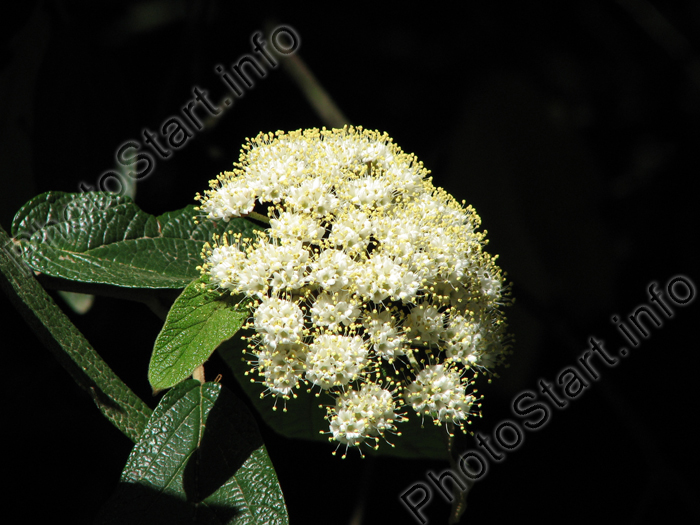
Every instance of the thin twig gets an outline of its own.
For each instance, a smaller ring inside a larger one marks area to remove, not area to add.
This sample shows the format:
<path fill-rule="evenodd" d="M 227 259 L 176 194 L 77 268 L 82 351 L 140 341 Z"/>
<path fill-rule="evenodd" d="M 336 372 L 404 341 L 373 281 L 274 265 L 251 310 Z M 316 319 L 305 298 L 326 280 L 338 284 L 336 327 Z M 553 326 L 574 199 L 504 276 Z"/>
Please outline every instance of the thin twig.
<path fill-rule="evenodd" d="M 308 67 L 297 53 L 285 57 L 282 61 L 282 65 L 285 70 L 295 82 L 301 90 L 305 97 L 326 126 L 332 128 L 340 128 L 351 123 L 343 113 L 320 83 L 313 73 Z M 270 34 L 275 25 L 272 20 L 265 23 L 266 33 Z"/>

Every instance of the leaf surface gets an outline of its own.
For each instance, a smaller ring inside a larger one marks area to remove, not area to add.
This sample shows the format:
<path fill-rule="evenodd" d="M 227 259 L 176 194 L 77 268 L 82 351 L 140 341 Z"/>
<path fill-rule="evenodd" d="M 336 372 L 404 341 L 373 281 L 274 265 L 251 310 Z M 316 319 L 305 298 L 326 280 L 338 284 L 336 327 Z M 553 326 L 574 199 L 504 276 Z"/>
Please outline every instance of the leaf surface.
<path fill-rule="evenodd" d="M 15 250 L 16 246 L 0 226 L 0 285 L 37 336 L 71 375 L 78 385 L 89 393 L 102 413 L 120 430 L 134 442 L 140 437 L 152 410 L 118 377 L 35 279 L 33 272 Z"/>
<path fill-rule="evenodd" d="M 164 325 L 156 340 L 149 367 L 148 377 L 152 388 L 156 391 L 172 387 L 190 376 L 197 367 L 204 363 L 221 343 L 231 338 L 245 322 L 249 315 L 249 310 L 241 297 L 219 296 L 206 289 L 207 278 L 203 276 L 188 285 L 172 306 L 168 314 Z"/>
<path fill-rule="evenodd" d="M 234 219 L 228 222 L 203 220 L 198 225 L 194 219 L 198 213 L 192 205 L 156 217 L 144 212 L 128 197 L 101 192 L 72 193 L 48 192 L 33 198 L 21 208 L 14 218 L 12 228 L 13 236 L 21 242 L 26 262 L 35 270 L 54 277 L 83 282 L 135 288 L 183 288 L 200 275 L 197 266 L 201 264 L 201 252 L 204 245 L 215 234 L 222 234 L 230 231 L 249 238 L 258 227 L 244 219 Z"/>
<path fill-rule="evenodd" d="M 187 380 L 167 392 L 154 412 L 142 436 L 130 454 L 117 490 L 101 511 L 96 524 L 204 524 L 236 524 L 255 525 L 288 523 L 287 511 L 277 478 L 252 416 L 241 401 L 219 384 Z"/>

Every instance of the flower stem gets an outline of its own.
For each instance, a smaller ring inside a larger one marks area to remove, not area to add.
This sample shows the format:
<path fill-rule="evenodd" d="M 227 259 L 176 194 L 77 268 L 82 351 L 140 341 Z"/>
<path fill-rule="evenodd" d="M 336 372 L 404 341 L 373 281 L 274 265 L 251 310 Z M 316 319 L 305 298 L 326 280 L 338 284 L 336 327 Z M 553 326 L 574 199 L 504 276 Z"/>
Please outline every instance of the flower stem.
<path fill-rule="evenodd" d="M 269 225 L 270 223 L 270 218 L 265 215 L 252 211 L 247 215 L 247 217 Z"/>

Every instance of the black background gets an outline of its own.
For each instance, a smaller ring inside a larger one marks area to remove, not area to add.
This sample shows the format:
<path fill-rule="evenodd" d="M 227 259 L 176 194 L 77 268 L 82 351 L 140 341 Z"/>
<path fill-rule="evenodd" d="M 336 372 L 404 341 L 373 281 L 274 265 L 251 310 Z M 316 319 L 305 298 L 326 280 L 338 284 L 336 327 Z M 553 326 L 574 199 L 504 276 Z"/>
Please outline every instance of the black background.
<path fill-rule="evenodd" d="M 48 190 L 78 191 L 78 183 L 96 184 L 100 174 L 114 167 L 114 152 L 128 139 L 139 140 L 142 128 L 156 129 L 190 100 L 195 84 L 218 100 L 226 88 L 213 70 L 252 52 L 250 37 L 274 20 L 294 28 L 302 40 L 298 52 L 352 123 L 388 132 L 405 151 L 414 152 L 432 172 L 435 183 L 476 207 L 489 234 L 490 246 L 514 284 L 515 305 L 507 312 L 516 343 L 510 366 L 493 385 L 485 386 L 484 416 L 472 428 L 488 436 L 504 418 L 523 423 L 510 409 L 514 398 L 524 390 L 536 390 L 539 378 L 552 382 L 586 350 L 593 335 L 615 354 L 623 342 L 609 318 L 626 315 L 648 300 L 647 287 L 655 281 L 663 291 L 670 278 L 681 274 L 698 283 L 695 220 L 700 78 L 700 8 L 696 2 L 598 1 L 575 0 L 568 2 L 464 3 L 461 11 L 434 3 L 421 8 L 343 5 L 310 8 L 218 2 L 23 2 L 21 12 L 3 13 L 0 60 L 0 222 L 7 231 L 15 211 L 32 196 Z M 520 519 L 551 523 L 644 523 L 698 520 L 695 380 L 697 303 L 682 307 L 614 368 L 598 365 L 602 376 L 538 431 L 526 433 L 523 445 L 489 470 L 471 491 L 463 523 L 498 523 Z M 89 522 L 115 487 L 131 443 L 104 419 L 14 312 L 3 313 L 3 423 L 7 511 L 18 509 L 29 524 L 61 517 L 73 523 Z M 333 447 L 281 439 L 260 425 L 284 492 L 292 523 L 412 523 L 398 497 L 407 487 L 448 466 L 437 462 L 331 456 Z M 244 139 L 261 131 L 288 130 L 324 125 L 289 76 L 278 66 L 246 92 L 209 132 L 198 134 L 138 186 L 136 201 L 146 211 L 156 214 L 189 205 L 212 177 L 232 164 Z M 162 323 L 143 305 L 99 297 L 88 315 L 68 314 L 118 374 L 152 405 L 146 374 L 151 347 Z M 432 523 L 446 523 L 450 506 L 436 494 L 424 511 Z M 208 378 L 222 372 L 225 384 L 235 389 L 230 373 L 215 356 L 207 367 Z M 470 437 L 460 444 L 465 450 L 477 447 Z"/>

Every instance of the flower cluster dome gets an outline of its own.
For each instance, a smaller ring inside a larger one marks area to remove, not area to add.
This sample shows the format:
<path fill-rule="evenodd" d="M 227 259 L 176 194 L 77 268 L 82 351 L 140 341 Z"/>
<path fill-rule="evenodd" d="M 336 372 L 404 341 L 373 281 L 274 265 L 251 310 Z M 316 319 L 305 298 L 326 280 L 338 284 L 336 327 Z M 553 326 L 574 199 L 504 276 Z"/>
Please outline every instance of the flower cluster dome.
<path fill-rule="evenodd" d="M 462 205 L 442 189 L 434 187 L 426 169 L 413 155 L 404 153 L 386 134 L 352 127 L 263 134 L 247 142 L 233 171 L 222 173 L 198 199 L 201 216 L 223 222 L 235 217 L 250 217 L 268 225 L 252 240 L 233 234 L 215 238 L 204 247 L 202 271 L 217 291 L 251 297 L 254 312 L 249 326 L 256 332 L 249 345 L 250 361 L 268 394 L 290 400 L 300 387 L 331 394 L 336 400 L 327 407 L 330 439 L 350 447 L 366 443 L 376 446 L 386 432 L 398 433 L 397 426 L 412 408 L 418 418 L 431 418 L 437 424 L 464 427 L 478 398 L 472 388 L 477 373 L 491 373 L 509 351 L 502 308 L 509 302 L 508 288 L 495 257 L 484 251 L 485 234 L 478 231 L 480 220 L 473 208 Z"/>

